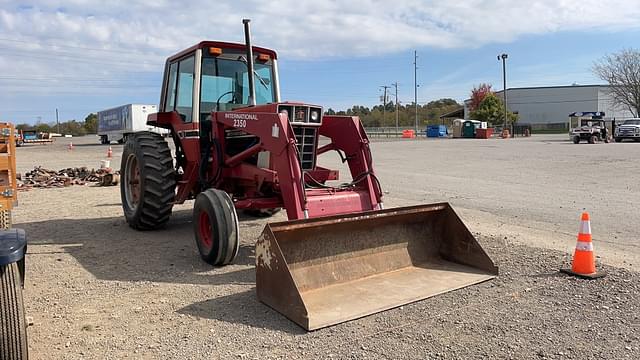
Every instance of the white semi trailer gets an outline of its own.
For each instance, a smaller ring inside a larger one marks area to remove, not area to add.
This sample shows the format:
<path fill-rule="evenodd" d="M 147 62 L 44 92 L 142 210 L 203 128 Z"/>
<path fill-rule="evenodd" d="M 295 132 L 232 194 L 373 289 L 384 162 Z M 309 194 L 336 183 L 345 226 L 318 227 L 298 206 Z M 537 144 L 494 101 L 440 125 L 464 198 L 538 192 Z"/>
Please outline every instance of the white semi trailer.
<path fill-rule="evenodd" d="M 164 135 L 168 134 L 168 130 L 156 127 L 146 125 L 148 115 L 157 112 L 157 106 L 144 104 L 128 104 L 98 112 L 98 133 L 102 144 L 108 144 L 115 140 L 119 143 L 124 143 L 128 135 L 136 132 L 145 131 L 150 131 Z"/>

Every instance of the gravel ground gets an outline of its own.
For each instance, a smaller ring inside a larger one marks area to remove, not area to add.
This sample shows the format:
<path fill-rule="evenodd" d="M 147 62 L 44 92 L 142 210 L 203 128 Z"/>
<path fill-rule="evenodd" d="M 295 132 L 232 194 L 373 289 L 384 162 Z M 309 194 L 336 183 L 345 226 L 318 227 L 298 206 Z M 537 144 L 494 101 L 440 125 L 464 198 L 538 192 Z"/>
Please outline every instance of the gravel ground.
<path fill-rule="evenodd" d="M 608 272 L 608 276 L 594 281 L 580 280 L 557 272 L 567 261 L 566 249 L 574 245 L 579 209 L 569 208 L 572 226 L 564 226 L 565 220 L 539 216 L 550 210 L 539 207 L 537 198 L 531 201 L 530 221 L 513 224 L 513 216 L 520 216 L 527 202 L 506 195 L 505 205 L 489 211 L 472 205 L 470 185 L 453 194 L 461 173 L 459 161 L 445 153 L 443 161 L 425 165 L 405 164 L 405 171 L 397 158 L 417 147 L 434 153 L 461 151 L 457 147 L 502 146 L 503 142 L 491 140 L 487 142 L 388 142 L 374 144 L 374 150 L 389 206 L 438 201 L 443 197 L 450 199 L 501 270 L 498 279 L 353 321 L 308 333 L 256 300 L 253 241 L 268 220 L 241 217 L 242 246 L 235 265 L 213 269 L 199 259 L 192 239 L 191 202 L 177 207 L 166 230 L 141 233 L 128 228 L 121 215 L 118 188 L 78 187 L 20 192 L 20 206 L 13 212 L 15 225 L 26 229 L 30 240 L 25 294 L 26 310 L 35 322 L 29 329 L 31 354 L 34 359 L 103 359 L 107 358 L 176 359 L 234 358 L 243 359 L 283 358 L 428 359 L 513 358 L 640 359 L 639 310 L 640 281 L 629 259 L 617 259 L 614 250 L 605 250 L 599 268 Z M 64 139 L 53 145 L 20 148 L 17 156 L 21 172 L 38 164 L 51 168 L 99 164 L 107 148 L 91 144 L 95 139 L 74 139 L 75 149 L 68 152 Z M 530 150 L 547 147 L 543 142 L 528 140 L 514 157 L 543 156 Z M 632 235 L 628 243 L 612 243 L 634 255 L 638 253 Z M 555 171 L 539 167 L 538 176 L 552 183 Z M 482 184 L 490 181 L 491 173 L 474 172 L 475 183 Z M 522 175 L 514 174 L 514 185 L 523 184 Z M 413 184 L 414 197 L 409 199 L 409 182 Z M 622 161 L 614 172 L 629 168 Z M 482 206 L 490 209 L 493 200 L 489 199 Z M 596 243 L 596 249 L 607 249 L 608 245 Z M 113 146 L 118 164 L 119 146 Z M 282 213 L 272 220 L 285 220 Z M 630 225 L 620 232 L 631 233 Z M 435 175 L 427 170 L 437 168 Z"/>

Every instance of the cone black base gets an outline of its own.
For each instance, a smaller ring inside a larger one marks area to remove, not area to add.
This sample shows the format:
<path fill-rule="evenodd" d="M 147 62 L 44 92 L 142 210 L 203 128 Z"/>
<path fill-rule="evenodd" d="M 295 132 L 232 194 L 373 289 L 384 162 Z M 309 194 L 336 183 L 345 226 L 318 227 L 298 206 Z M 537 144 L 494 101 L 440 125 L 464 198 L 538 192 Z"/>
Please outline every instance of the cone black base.
<path fill-rule="evenodd" d="M 571 269 L 560 269 L 560 272 L 578 277 L 585 279 L 595 279 L 604 277 L 607 274 L 604 272 L 598 272 L 590 274 L 582 274 L 573 272 Z"/>

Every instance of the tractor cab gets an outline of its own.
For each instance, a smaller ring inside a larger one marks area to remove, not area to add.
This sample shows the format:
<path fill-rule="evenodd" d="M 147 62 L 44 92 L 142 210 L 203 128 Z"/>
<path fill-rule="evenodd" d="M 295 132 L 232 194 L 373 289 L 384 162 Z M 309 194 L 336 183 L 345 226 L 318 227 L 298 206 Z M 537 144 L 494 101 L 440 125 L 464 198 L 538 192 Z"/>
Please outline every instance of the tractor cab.
<path fill-rule="evenodd" d="M 278 102 L 280 98 L 277 73 L 277 56 L 274 51 L 261 48 L 253 48 L 255 56 L 253 74 L 257 80 L 254 97 L 251 93 L 249 66 L 244 44 L 204 41 L 169 58 L 166 62 L 160 111 L 165 112 L 176 111 L 184 123 L 197 123 L 206 119 L 214 111 L 230 111 L 241 108 Z"/>

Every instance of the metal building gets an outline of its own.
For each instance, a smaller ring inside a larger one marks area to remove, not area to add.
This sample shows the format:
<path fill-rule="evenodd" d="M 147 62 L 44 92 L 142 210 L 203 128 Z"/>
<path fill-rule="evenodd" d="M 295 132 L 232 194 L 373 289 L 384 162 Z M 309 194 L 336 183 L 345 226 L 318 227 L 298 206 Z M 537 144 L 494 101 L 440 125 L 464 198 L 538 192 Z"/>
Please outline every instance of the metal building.
<path fill-rule="evenodd" d="M 623 107 L 615 106 L 609 93 L 610 85 L 573 85 L 569 86 L 507 88 L 507 104 L 510 111 L 519 114 L 518 124 L 531 124 L 534 129 L 567 128 L 569 114 L 576 112 L 604 112 L 606 121 L 615 119 L 620 120 L 633 117 L 633 114 Z M 468 105 L 470 101 L 465 101 L 465 118 L 469 118 Z M 497 91 L 496 95 L 502 99 L 502 91 Z"/>

